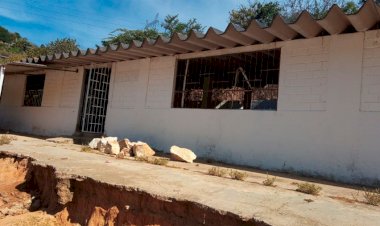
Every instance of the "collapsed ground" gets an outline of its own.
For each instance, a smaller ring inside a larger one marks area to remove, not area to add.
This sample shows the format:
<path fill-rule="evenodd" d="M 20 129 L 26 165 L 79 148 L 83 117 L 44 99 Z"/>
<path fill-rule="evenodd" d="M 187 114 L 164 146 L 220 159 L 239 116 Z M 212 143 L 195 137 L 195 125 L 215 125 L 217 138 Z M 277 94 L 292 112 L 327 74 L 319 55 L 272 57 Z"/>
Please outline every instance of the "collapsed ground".
<path fill-rule="evenodd" d="M 158 165 L 127 159 L 119 159 L 94 153 L 81 152 L 82 146 L 70 144 L 54 143 L 39 139 L 15 135 L 16 139 L 9 144 L 0 146 L 0 225 L 26 225 L 42 223 L 46 225 L 67 224 L 96 225 L 108 223 L 112 225 L 141 225 L 148 224 L 171 225 L 218 225 L 222 222 L 231 225 L 306 225 L 376 225 L 380 220 L 379 207 L 365 204 L 362 194 L 354 188 L 348 188 L 320 181 L 311 181 L 323 189 L 318 196 L 310 195 L 297 192 L 297 184 L 303 183 L 306 178 L 287 178 L 286 175 L 278 174 L 274 185 L 277 187 L 265 186 L 261 183 L 268 178 L 265 172 L 240 170 L 249 176 L 243 181 L 233 180 L 229 178 L 210 176 L 210 169 L 216 166 L 200 163 L 190 164 L 170 161 L 165 165 Z M 226 169 L 231 166 L 223 165 L 215 169 Z"/>

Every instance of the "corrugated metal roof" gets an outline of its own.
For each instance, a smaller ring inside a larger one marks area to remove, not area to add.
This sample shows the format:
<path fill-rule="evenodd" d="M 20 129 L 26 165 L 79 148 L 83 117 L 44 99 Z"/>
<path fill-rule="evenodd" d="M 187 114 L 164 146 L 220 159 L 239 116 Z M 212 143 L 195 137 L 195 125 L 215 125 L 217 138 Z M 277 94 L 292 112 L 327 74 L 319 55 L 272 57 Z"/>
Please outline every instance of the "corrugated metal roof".
<path fill-rule="evenodd" d="M 341 34 L 348 30 L 359 32 L 376 28 L 380 21 L 380 7 L 372 0 L 368 0 L 355 15 L 347 15 L 336 5 L 331 7 L 325 18 L 318 20 L 313 19 L 311 15 L 307 11 L 303 11 L 294 23 L 286 23 L 281 16 L 277 15 L 269 27 L 262 27 L 257 21 L 252 21 L 246 30 L 236 25 L 229 24 L 224 32 L 214 28 L 210 27 L 205 34 L 193 31 L 189 35 L 181 34 L 175 34 L 170 38 L 160 36 L 155 40 L 147 39 L 142 42 L 138 41 L 134 41 L 130 44 L 121 43 L 117 45 L 110 45 L 106 47 L 99 47 L 96 49 L 92 49 L 73 51 L 69 53 L 59 53 L 52 55 L 26 59 L 22 62 L 49 64 L 54 64 L 64 66 L 76 66 L 94 63 L 103 63 L 144 58 L 177 54 L 225 48 L 231 48 L 237 46 L 242 46 L 280 41 L 284 41 L 301 38 L 311 38 L 324 35 L 328 35 Z"/>

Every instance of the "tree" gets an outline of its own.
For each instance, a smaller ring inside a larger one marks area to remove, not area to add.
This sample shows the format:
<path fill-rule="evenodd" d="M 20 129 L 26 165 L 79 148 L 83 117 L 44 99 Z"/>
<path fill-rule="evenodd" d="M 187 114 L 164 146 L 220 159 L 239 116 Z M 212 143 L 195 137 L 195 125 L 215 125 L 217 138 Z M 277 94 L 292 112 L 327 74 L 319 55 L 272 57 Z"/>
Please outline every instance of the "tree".
<path fill-rule="evenodd" d="M 180 22 L 178 18 L 179 14 L 175 15 L 167 15 L 164 20 L 164 21 L 161 25 L 165 30 L 164 35 L 168 36 L 169 37 L 176 33 L 188 34 L 193 30 L 200 32 L 203 32 L 204 28 L 197 20 L 196 18 L 192 18 L 190 19 L 186 22 Z"/>
<path fill-rule="evenodd" d="M 110 44 L 126 43 L 130 43 L 134 40 L 142 41 L 147 38 L 152 39 L 156 39 L 160 35 L 170 36 L 176 32 L 188 34 L 191 30 L 195 30 L 201 32 L 205 29 L 194 17 L 186 22 L 182 22 L 178 19 L 178 15 L 167 15 L 164 20 L 160 27 L 164 29 L 164 32 L 160 32 L 156 27 L 156 20 L 152 23 L 147 23 L 147 26 L 143 29 L 131 30 L 123 28 L 116 29 L 116 30 L 110 33 L 108 37 L 102 40 L 102 45 L 106 46 Z"/>
<path fill-rule="evenodd" d="M 130 43 L 134 40 L 142 41 L 146 38 L 154 39 L 158 37 L 160 33 L 155 29 L 149 28 L 147 28 L 143 30 L 132 30 L 120 28 L 110 33 L 109 37 L 108 37 L 102 41 L 103 46 L 106 46 L 111 44 L 124 43 Z"/>
<path fill-rule="evenodd" d="M 257 20 L 266 26 L 269 26 L 274 17 L 281 12 L 282 8 L 278 2 L 273 2 L 263 3 L 256 1 L 247 5 L 242 5 L 237 9 L 231 10 L 229 13 L 229 21 L 234 24 L 246 28 L 248 27 L 252 20 Z"/>
<path fill-rule="evenodd" d="M 358 4 L 353 1 L 341 0 L 288 0 L 284 5 L 284 11 L 283 13 L 289 22 L 294 21 L 303 10 L 307 10 L 311 15 L 315 19 L 320 19 L 324 18 L 327 14 L 330 8 L 335 4 L 341 7 L 343 11 L 348 14 L 352 14 L 358 11 L 360 7 L 361 3 Z"/>
<path fill-rule="evenodd" d="M 46 47 L 42 45 L 40 48 L 46 48 L 47 54 L 51 54 L 58 53 L 74 51 L 79 49 L 79 45 L 77 43 L 75 39 L 69 38 L 64 38 L 60 39 L 57 39 L 54 41 L 49 42 L 46 46 Z"/>
<path fill-rule="evenodd" d="M 230 22 L 239 25 L 244 28 L 247 28 L 252 20 L 257 20 L 266 26 L 270 25 L 273 19 L 277 14 L 281 14 L 285 21 L 289 22 L 293 22 L 297 19 L 299 15 L 303 10 L 307 10 L 311 15 L 315 19 L 321 19 L 325 17 L 331 7 L 335 4 L 339 5 L 345 13 L 351 14 L 357 12 L 357 11 L 362 3 L 356 3 L 352 1 L 342 0 L 288 0 L 284 1 L 282 5 L 277 1 L 263 2 L 256 1 L 247 5 L 242 5 L 237 9 L 233 10 L 229 12 L 229 18 Z"/>

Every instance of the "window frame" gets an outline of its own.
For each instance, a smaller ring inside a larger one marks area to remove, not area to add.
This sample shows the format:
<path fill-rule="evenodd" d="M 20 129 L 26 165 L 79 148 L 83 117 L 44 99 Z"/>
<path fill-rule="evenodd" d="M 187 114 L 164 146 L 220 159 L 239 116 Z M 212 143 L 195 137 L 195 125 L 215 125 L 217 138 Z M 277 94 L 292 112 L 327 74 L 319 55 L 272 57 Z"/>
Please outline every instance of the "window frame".
<path fill-rule="evenodd" d="M 22 106 L 25 107 L 42 107 L 42 104 L 44 93 L 46 78 L 46 74 L 27 74 L 25 77 L 25 83 L 23 95 L 23 99 Z M 32 86 L 32 84 L 29 84 L 29 87 L 28 86 L 28 80 L 29 78 L 29 83 L 32 77 L 38 78 L 39 77 L 43 78 L 43 82 L 40 89 L 35 83 L 35 85 L 37 89 L 32 89 L 30 86 Z M 27 97 L 28 88 L 29 88 L 29 92 L 30 91 L 36 91 L 41 90 L 41 93 L 38 93 L 38 99 L 36 103 L 37 104 L 27 104 L 29 101 L 29 103 L 33 103 L 32 100 L 33 99 L 29 100 L 26 99 L 31 97 Z"/>

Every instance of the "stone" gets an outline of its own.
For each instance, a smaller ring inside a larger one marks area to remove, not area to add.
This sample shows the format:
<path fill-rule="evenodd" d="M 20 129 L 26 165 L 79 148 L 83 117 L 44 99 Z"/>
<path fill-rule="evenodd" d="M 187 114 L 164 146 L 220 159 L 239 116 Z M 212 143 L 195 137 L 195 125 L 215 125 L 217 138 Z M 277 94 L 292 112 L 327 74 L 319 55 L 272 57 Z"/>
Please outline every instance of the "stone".
<path fill-rule="evenodd" d="M 172 146 L 170 149 L 171 159 L 173 160 L 185 162 L 191 163 L 195 160 L 197 156 L 190 150 L 185 148 L 183 148 L 176 146 Z"/>
<path fill-rule="evenodd" d="M 133 155 L 132 150 L 132 148 L 124 148 L 120 150 L 119 154 L 116 155 L 117 158 L 123 159 L 127 157 L 129 157 Z"/>
<path fill-rule="evenodd" d="M 97 149 L 98 148 L 98 144 L 101 140 L 101 138 L 95 138 L 93 139 L 92 139 L 90 143 L 89 142 L 88 146 L 93 149 Z"/>
<path fill-rule="evenodd" d="M 139 141 L 135 143 L 134 142 L 133 149 L 133 153 L 135 157 L 147 157 L 155 155 L 155 151 L 146 143 Z"/>
<path fill-rule="evenodd" d="M 120 153 L 120 147 L 118 141 L 112 140 L 108 141 L 106 142 L 108 143 L 106 143 L 104 152 L 107 154 L 111 154 L 116 155 Z"/>
<path fill-rule="evenodd" d="M 104 152 L 105 152 L 106 146 L 108 141 L 116 141 L 117 143 L 117 137 L 102 137 L 98 143 L 97 148 L 99 151 Z"/>

